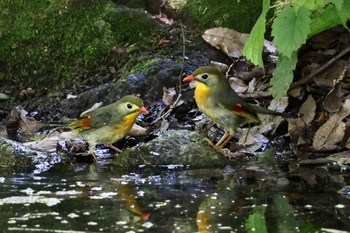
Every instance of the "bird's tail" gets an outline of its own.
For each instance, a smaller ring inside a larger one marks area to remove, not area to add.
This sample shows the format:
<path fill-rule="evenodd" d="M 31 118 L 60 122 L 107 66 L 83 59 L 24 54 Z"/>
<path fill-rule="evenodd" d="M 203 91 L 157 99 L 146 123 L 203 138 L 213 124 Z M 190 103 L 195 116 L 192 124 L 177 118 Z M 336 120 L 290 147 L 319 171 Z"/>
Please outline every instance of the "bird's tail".
<path fill-rule="evenodd" d="M 266 114 L 270 115 L 281 116 L 285 118 L 296 118 L 297 116 L 297 115 L 292 113 L 278 112 L 262 107 L 255 105 L 251 105 L 255 111 L 256 113 L 261 114 Z"/>

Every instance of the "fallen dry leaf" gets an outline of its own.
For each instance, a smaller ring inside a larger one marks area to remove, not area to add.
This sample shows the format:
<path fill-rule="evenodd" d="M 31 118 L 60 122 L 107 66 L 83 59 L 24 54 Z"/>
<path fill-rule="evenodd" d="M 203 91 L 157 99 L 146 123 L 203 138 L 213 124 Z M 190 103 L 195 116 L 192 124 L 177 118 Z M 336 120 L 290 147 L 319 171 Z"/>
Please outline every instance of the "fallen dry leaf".
<path fill-rule="evenodd" d="M 174 87 L 170 87 L 170 88 L 163 87 L 163 96 L 162 100 L 166 106 L 169 106 L 173 103 L 173 99 L 176 94 L 176 91 Z"/>
<path fill-rule="evenodd" d="M 257 81 L 255 78 L 251 80 L 248 84 L 248 88 L 247 93 L 254 93 L 256 90 L 257 85 Z"/>
<path fill-rule="evenodd" d="M 243 80 L 240 79 L 235 77 L 231 77 L 229 78 L 229 82 L 230 84 L 232 89 L 233 89 L 238 93 L 245 93 L 247 91 L 248 87 Z"/>
<path fill-rule="evenodd" d="M 268 139 L 261 133 L 259 131 L 259 127 L 257 126 L 253 126 L 255 127 L 246 128 L 242 129 L 242 132 L 238 142 L 238 144 L 244 146 L 244 148 L 242 148 L 242 151 L 253 153 L 260 149 L 264 144 L 268 143 Z"/>
<path fill-rule="evenodd" d="M 217 28 L 213 28 L 206 30 L 202 36 L 203 39 L 214 47 L 223 52 L 229 56 L 234 58 L 238 58 L 243 55 L 242 54 L 242 50 L 246 41 L 247 41 L 248 36 L 249 35 L 244 33 L 240 33 L 232 29 L 219 27 Z"/>
<path fill-rule="evenodd" d="M 299 110 L 300 119 L 306 124 L 304 125 L 308 125 L 314 120 L 316 112 L 316 102 L 313 97 L 312 95 L 309 95 L 307 99 L 302 105 Z"/>
<path fill-rule="evenodd" d="M 298 119 L 288 119 L 288 133 L 290 136 L 292 140 L 292 141 L 297 143 L 297 145 L 302 145 L 306 143 L 306 140 L 304 139 L 305 131 L 305 123 L 302 121 Z"/>
<path fill-rule="evenodd" d="M 346 99 L 345 103 L 344 103 L 339 112 L 336 113 L 331 116 L 329 120 L 320 127 L 317 131 L 313 139 L 313 147 L 317 150 L 332 150 L 337 148 L 338 146 L 336 144 L 342 141 L 345 133 L 346 126 L 344 122 L 342 122 L 345 117 L 349 116 L 350 112 L 350 99 Z"/>
<path fill-rule="evenodd" d="M 214 47 L 228 55 L 230 57 L 234 58 L 238 58 L 242 56 L 242 51 L 245 44 L 248 38 L 249 34 L 243 33 L 238 32 L 232 29 L 220 27 L 216 27 L 218 28 L 213 28 L 206 30 L 202 36 L 203 39 Z M 264 48 L 267 52 L 271 53 L 275 53 L 278 51 L 271 41 L 264 40 Z"/>
<path fill-rule="evenodd" d="M 160 133 L 163 133 L 169 128 L 170 124 L 168 120 L 166 119 L 162 119 L 161 125 L 160 128 Z"/>
<path fill-rule="evenodd" d="M 13 108 L 10 115 L 10 118 L 6 124 L 8 135 L 12 139 L 22 142 L 28 141 L 33 134 L 39 131 L 44 125 L 44 124 L 34 119 L 33 117 L 27 116 L 28 112 L 22 108 L 21 107 L 17 107 Z"/>
<path fill-rule="evenodd" d="M 24 143 L 22 144 L 27 148 L 39 150 L 47 152 L 55 152 L 57 147 L 57 143 L 61 140 L 70 139 L 74 139 L 79 137 L 79 131 L 77 130 L 70 130 L 72 131 L 64 132 L 61 133 L 57 131 L 40 140 L 32 141 Z"/>
<path fill-rule="evenodd" d="M 92 107 L 85 111 L 80 114 L 80 116 L 83 116 L 85 114 L 98 108 L 102 105 L 102 102 L 97 102 L 99 103 L 95 103 Z"/>
<path fill-rule="evenodd" d="M 342 105 L 341 97 L 343 93 L 342 94 L 341 87 L 341 83 L 337 83 L 334 87 L 328 94 L 324 100 L 323 105 L 324 109 L 329 112 L 338 112 Z"/>
<path fill-rule="evenodd" d="M 274 134 L 278 127 L 284 120 L 281 116 L 276 116 L 265 114 L 264 115 L 260 115 L 259 117 L 262 122 L 259 132 L 262 133 L 266 133 L 272 131 Z M 289 100 L 287 96 L 283 96 L 280 100 L 273 99 L 270 103 L 268 109 L 278 112 L 285 112 L 285 110 L 288 106 L 289 102 Z"/>
<path fill-rule="evenodd" d="M 219 62 L 213 61 L 211 61 L 210 64 L 220 71 L 220 72 L 224 74 L 229 70 L 229 66 L 227 64 Z"/>
<path fill-rule="evenodd" d="M 343 164 L 349 165 L 350 163 L 350 151 L 344 151 L 342 152 L 335 153 L 331 155 L 330 155 L 327 157 L 326 158 L 332 161 Z"/>
<path fill-rule="evenodd" d="M 288 132 L 293 141 L 297 142 L 297 145 L 302 145 L 306 143 L 307 142 L 309 129 L 308 126 L 310 126 L 315 117 L 316 106 L 316 102 L 312 96 L 313 95 L 309 95 L 307 99 L 302 105 L 299 110 L 299 118 L 291 118 L 287 119 L 288 123 Z"/>
<path fill-rule="evenodd" d="M 334 63 L 334 64 L 324 71 L 319 74 L 315 76 L 314 80 L 318 87 L 319 86 L 320 87 L 333 88 L 334 84 L 334 81 L 339 79 L 342 75 L 346 69 L 348 65 L 348 62 L 343 60 L 339 60 Z"/>
<path fill-rule="evenodd" d="M 262 68 L 258 67 L 255 67 L 247 71 L 236 71 L 238 77 L 247 82 L 249 82 L 254 79 L 259 79 L 263 77 L 264 75 L 264 70 Z"/>
<path fill-rule="evenodd" d="M 141 125 L 135 124 L 134 124 L 131 129 L 128 133 L 129 136 L 144 136 L 148 135 L 148 130 L 146 128 L 139 126 Z"/>
<path fill-rule="evenodd" d="M 297 87 L 293 87 L 288 90 L 288 96 L 296 98 L 300 100 L 304 97 L 305 92 L 305 88 L 302 86 L 295 86 Z"/>
<path fill-rule="evenodd" d="M 21 91 L 19 95 L 19 98 L 22 100 L 29 99 L 34 96 L 35 96 L 35 91 L 30 87 L 29 87 L 26 89 Z"/>

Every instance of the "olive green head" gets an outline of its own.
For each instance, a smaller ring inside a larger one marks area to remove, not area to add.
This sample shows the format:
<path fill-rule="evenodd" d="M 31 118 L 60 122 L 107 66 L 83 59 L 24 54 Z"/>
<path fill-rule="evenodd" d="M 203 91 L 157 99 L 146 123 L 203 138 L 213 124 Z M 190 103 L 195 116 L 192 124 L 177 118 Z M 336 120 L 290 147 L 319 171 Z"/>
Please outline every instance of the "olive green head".
<path fill-rule="evenodd" d="M 143 101 L 138 97 L 130 95 L 126 95 L 115 103 L 116 104 L 118 108 L 118 112 L 126 115 L 131 114 L 136 112 L 148 113 L 147 109 L 143 107 Z"/>
<path fill-rule="evenodd" d="M 219 70 L 212 66 L 203 66 L 194 71 L 193 75 L 192 75 L 195 80 L 204 84 L 210 88 L 217 87 L 215 86 L 227 85 L 228 83 L 228 81 L 225 76 Z"/>

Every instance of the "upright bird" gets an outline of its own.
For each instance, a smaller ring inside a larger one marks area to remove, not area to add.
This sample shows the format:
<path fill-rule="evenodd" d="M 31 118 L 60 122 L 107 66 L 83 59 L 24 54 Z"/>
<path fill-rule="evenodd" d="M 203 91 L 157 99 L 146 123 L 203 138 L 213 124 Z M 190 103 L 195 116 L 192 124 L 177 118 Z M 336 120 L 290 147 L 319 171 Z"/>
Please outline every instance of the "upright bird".
<path fill-rule="evenodd" d="M 228 80 L 219 70 L 212 66 L 203 66 L 194 71 L 193 75 L 189 75 L 182 80 L 186 82 L 196 81 L 196 87 L 194 97 L 197 105 L 200 111 L 202 112 L 218 125 L 223 128 L 225 133 L 219 141 L 214 146 L 220 149 L 223 149 L 227 143 L 231 140 L 239 126 L 248 123 L 261 123 L 256 113 L 275 115 L 284 115 L 283 113 L 279 113 L 265 108 L 249 104 L 246 102 L 232 89 Z"/>
<path fill-rule="evenodd" d="M 79 119 L 75 120 L 68 125 L 69 128 L 79 130 L 80 136 L 88 142 L 89 146 L 89 150 L 95 161 L 97 160 L 94 151 L 97 144 L 104 144 L 117 151 L 122 152 L 121 150 L 113 146 L 112 144 L 124 138 L 135 122 L 138 115 L 142 113 L 148 114 L 148 110 L 143 106 L 143 102 L 139 97 L 128 95 L 113 103 L 93 110 L 83 114 Z"/>

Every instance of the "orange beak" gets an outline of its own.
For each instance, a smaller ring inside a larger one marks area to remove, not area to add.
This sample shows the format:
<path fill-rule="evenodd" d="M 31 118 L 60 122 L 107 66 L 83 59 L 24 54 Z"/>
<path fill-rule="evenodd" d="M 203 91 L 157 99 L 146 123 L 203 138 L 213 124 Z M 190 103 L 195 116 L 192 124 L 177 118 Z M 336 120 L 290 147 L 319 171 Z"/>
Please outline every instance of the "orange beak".
<path fill-rule="evenodd" d="M 183 80 L 185 82 L 190 82 L 195 80 L 195 78 L 191 75 L 186 76 Z"/>
<path fill-rule="evenodd" d="M 150 113 L 149 112 L 145 107 L 141 107 L 139 110 L 139 112 L 146 114 Z"/>

